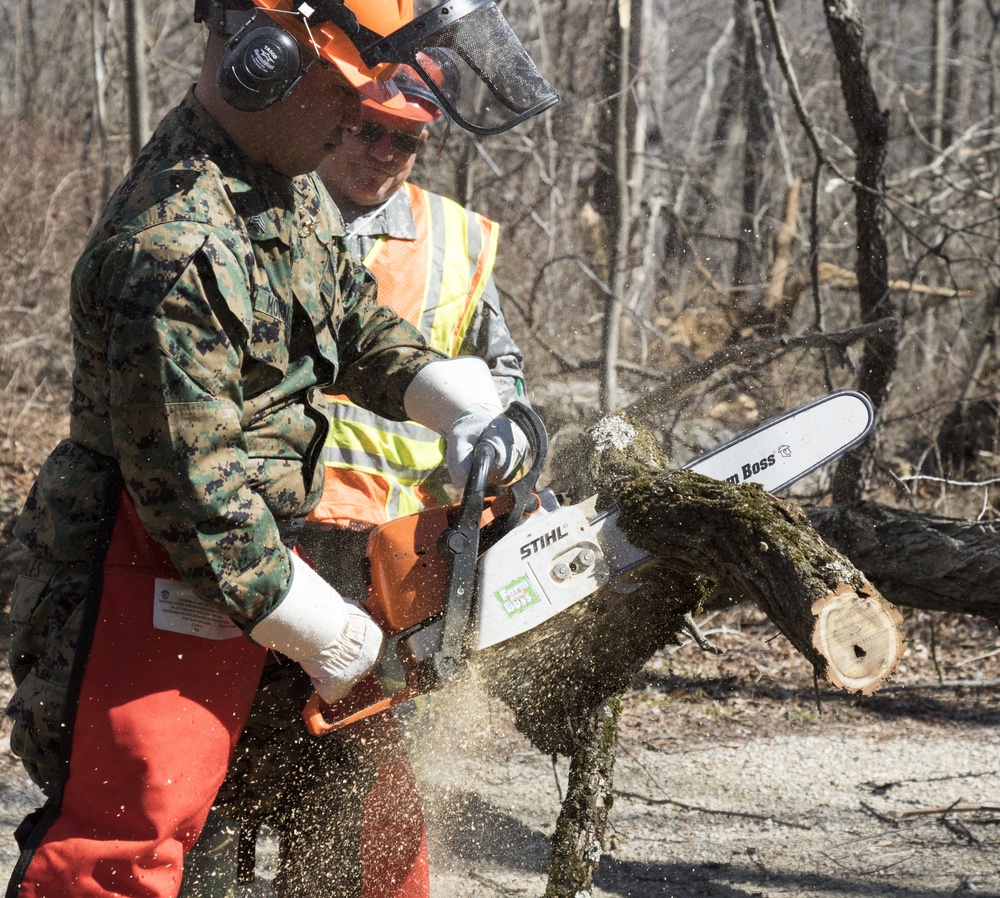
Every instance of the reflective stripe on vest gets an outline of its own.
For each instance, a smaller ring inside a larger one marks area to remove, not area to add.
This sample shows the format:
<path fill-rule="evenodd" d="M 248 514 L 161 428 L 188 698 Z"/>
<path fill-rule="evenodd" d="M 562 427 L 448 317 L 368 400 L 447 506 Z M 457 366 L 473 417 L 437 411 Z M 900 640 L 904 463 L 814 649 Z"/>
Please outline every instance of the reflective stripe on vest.
<path fill-rule="evenodd" d="M 416 230 L 416 240 L 377 240 L 364 261 L 377 279 L 379 300 L 419 329 L 430 345 L 452 357 L 458 355 L 494 265 L 499 226 L 447 199 L 406 184 Z M 323 498 L 312 518 L 342 525 L 352 520 L 375 524 L 446 501 L 447 471 L 444 462 L 444 442 L 436 433 L 411 422 L 393 422 L 352 404 L 346 397 L 327 397 L 332 422 L 324 451 L 326 481 Z"/>

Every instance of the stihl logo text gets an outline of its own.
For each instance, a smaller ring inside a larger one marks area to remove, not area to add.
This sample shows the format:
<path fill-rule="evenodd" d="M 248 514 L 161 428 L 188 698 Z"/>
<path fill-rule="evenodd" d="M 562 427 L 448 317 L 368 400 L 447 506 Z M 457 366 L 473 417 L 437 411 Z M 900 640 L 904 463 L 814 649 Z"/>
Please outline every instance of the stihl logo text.
<path fill-rule="evenodd" d="M 540 536 L 526 544 L 520 547 L 520 558 L 526 559 L 555 542 L 569 536 L 569 531 L 565 525 L 561 525 L 556 528 Z"/>
<path fill-rule="evenodd" d="M 743 464 L 740 471 L 726 478 L 726 481 L 734 484 L 738 484 L 745 481 L 776 463 L 775 453 L 773 453 L 756 462 Z"/>

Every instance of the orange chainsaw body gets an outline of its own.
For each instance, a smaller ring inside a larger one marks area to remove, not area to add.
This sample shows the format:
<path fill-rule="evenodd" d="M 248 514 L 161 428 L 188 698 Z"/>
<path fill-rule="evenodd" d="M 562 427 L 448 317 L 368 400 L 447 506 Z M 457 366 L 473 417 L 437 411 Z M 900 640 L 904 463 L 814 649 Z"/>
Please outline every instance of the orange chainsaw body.
<path fill-rule="evenodd" d="M 369 582 L 365 607 L 390 639 L 409 630 L 417 630 L 443 616 L 450 566 L 442 556 L 438 546 L 440 538 L 451 525 L 460 508 L 457 504 L 429 509 L 395 519 L 372 530 L 366 550 L 366 576 Z M 325 704 L 314 691 L 301 714 L 311 735 L 320 736 L 392 708 L 421 694 L 423 690 L 417 662 L 397 650 L 396 654 L 403 668 L 406 684 L 403 689 L 359 711 L 347 714 Z M 509 492 L 497 497 L 486 497 L 480 521 L 480 529 L 486 529 L 511 509 L 513 500 Z"/>
<path fill-rule="evenodd" d="M 449 570 L 448 562 L 441 555 L 438 546 L 439 538 L 449 526 L 458 505 L 432 508 L 393 520 L 376 528 L 370 536 L 366 552 L 369 581 L 368 596 L 364 606 L 389 637 L 433 619 L 443 613 Z M 485 529 L 509 509 L 511 502 L 509 495 L 487 498 L 481 520 L 481 528 Z"/>
<path fill-rule="evenodd" d="M 432 508 L 387 522 L 373 530 L 366 547 L 365 574 L 369 585 L 365 608 L 382 629 L 403 672 L 406 687 L 364 709 L 350 713 L 340 703 L 325 705 L 314 690 L 302 714 L 310 734 L 322 735 L 398 705 L 453 677 L 459 668 L 471 620 L 480 553 L 508 533 L 524 516 L 532 499 L 538 508 L 538 497 L 532 492 L 546 454 L 547 439 L 542 421 L 526 402 L 514 401 L 506 412 L 529 438 L 533 459 L 529 470 L 513 483 L 501 487 L 498 495 L 487 496 L 489 474 L 497 456 L 488 441 L 477 443 L 472 452 L 469 478 L 460 504 Z"/>

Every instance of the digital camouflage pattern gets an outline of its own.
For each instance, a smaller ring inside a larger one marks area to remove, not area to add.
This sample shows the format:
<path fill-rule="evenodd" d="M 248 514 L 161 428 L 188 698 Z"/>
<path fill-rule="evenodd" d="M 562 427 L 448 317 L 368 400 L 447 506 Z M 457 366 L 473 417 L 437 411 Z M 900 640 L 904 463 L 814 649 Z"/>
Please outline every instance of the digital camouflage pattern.
<path fill-rule="evenodd" d="M 265 615 L 283 595 L 291 571 L 275 518 L 305 514 L 316 504 L 322 489 L 321 451 L 327 427 L 315 388 L 332 386 L 393 419 L 403 418 L 402 395 L 418 369 L 436 357 L 415 330 L 377 303 L 374 279 L 344 248 L 342 222 L 315 176 L 291 179 L 255 165 L 235 146 L 195 99 L 192 92 L 164 120 L 107 206 L 72 275 L 71 310 L 75 360 L 70 435 L 45 462 L 14 531 L 29 551 L 13 591 L 11 665 L 18 688 L 7 712 L 16 721 L 11 741 L 35 781 L 45 790 L 53 788 L 66 685 L 77 640 L 80 603 L 86 593 L 102 520 L 117 502 L 113 484 L 122 476 L 144 525 L 193 590 L 243 626 Z"/>

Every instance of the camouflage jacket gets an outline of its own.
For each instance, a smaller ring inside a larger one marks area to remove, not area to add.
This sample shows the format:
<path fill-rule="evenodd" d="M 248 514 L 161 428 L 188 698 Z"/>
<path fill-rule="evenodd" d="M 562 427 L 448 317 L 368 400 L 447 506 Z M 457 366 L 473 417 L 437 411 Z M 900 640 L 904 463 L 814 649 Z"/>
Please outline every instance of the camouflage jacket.
<path fill-rule="evenodd" d="M 377 302 L 373 277 L 346 250 L 341 219 L 315 175 L 291 179 L 251 163 L 207 114 L 191 93 L 166 117 L 107 206 L 72 275 L 71 310 L 75 357 L 70 437 L 46 461 L 15 530 L 37 564 L 85 569 L 103 505 L 99 497 L 108 466 L 120 469 L 142 521 L 191 588 L 244 625 L 268 612 L 283 594 L 290 575 L 288 555 L 279 538 L 276 517 L 303 515 L 316 504 L 322 489 L 321 451 L 328 426 L 315 387 L 331 387 L 389 418 L 403 419 L 402 395 L 417 370 L 439 355 L 428 350 L 418 333 Z M 21 601 L 20 618 L 32 612 Z"/>

